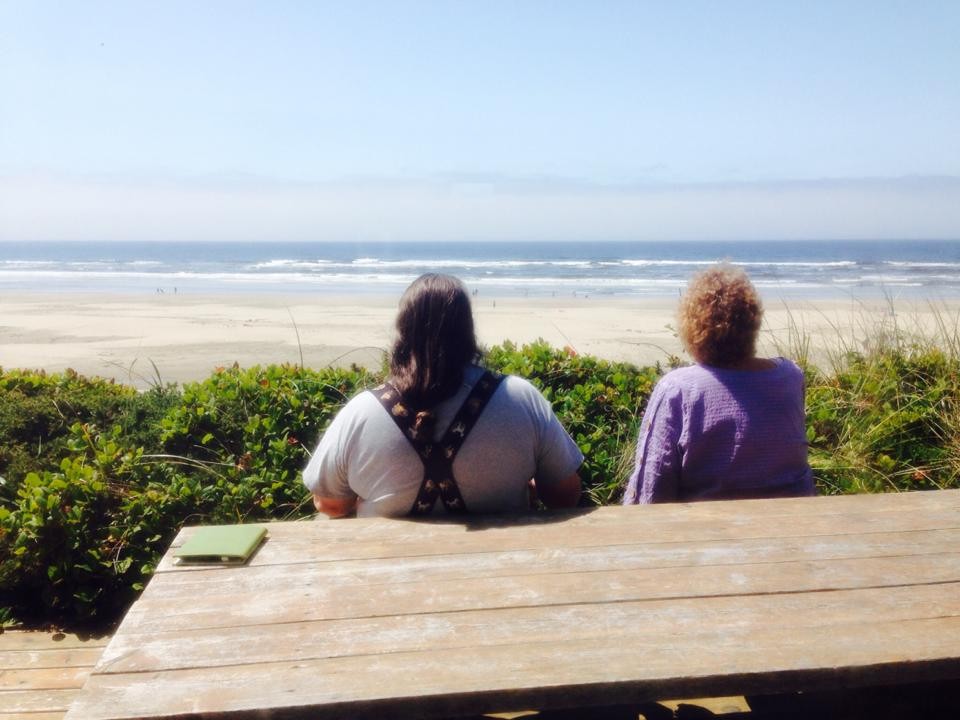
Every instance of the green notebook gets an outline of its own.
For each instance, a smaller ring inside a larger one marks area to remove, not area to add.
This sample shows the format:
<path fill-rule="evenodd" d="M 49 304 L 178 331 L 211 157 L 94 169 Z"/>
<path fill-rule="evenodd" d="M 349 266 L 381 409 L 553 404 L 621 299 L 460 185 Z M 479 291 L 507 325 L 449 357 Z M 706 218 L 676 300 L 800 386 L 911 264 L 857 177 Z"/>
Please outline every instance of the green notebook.
<path fill-rule="evenodd" d="M 243 564 L 248 560 L 266 536 L 266 528 L 258 525 L 223 525 L 201 527 L 179 548 L 172 553 L 179 564 Z"/>

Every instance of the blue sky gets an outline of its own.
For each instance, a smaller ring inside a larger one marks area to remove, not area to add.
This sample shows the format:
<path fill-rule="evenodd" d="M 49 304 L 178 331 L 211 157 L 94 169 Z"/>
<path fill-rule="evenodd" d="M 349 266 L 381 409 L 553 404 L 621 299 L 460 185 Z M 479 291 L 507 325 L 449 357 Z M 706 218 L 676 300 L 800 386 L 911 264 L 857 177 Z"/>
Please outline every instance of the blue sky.
<path fill-rule="evenodd" d="M 952 2 L 400 2 L 57 2 L 0 0 L 0 240 L 99 239 L 479 240 L 902 238 L 960 238 L 960 3 Z"/>

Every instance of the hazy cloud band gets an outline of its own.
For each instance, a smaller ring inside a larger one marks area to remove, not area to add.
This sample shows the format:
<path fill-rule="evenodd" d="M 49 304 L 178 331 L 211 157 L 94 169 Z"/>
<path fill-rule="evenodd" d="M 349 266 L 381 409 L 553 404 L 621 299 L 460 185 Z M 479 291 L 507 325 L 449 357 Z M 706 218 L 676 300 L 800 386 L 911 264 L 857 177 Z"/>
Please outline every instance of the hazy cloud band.
<path fill-rule="evenodd" d="M 725 184 L 607 186 L 546 179 L 448 178 L 433 181 L 360 179 L 335 183 L 302 184 L 238 179 L 150 181 L 8 176 L 0 178 L 0 241 L 79 240 L 233 241 L 474 240 L 575 240 L 960 239 L 960 177 L 922 177 Z"/>

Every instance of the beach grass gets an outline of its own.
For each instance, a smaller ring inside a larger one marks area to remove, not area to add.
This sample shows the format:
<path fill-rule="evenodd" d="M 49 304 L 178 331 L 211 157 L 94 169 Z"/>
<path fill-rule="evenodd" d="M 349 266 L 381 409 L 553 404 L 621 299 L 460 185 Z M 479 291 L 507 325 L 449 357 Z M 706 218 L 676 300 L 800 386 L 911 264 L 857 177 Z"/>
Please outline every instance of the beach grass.
<path fill-rule="evenodd" d="M 855 312 L 849 321 L 834 327 L 834 333 L 819 333 L 816 345 L 800 324 L 795 322 L 775 345 L 781 355 L 795 358 L 806 371 L 807 428 L 811 462 L 820 492 L 829 494 L 912 490 L 957 487 L 960 479 L 960 314 L 948 307 L 930 303 L 922 323 L 913 313 L 901 311 L 891 300 L 883 311 Z"/>

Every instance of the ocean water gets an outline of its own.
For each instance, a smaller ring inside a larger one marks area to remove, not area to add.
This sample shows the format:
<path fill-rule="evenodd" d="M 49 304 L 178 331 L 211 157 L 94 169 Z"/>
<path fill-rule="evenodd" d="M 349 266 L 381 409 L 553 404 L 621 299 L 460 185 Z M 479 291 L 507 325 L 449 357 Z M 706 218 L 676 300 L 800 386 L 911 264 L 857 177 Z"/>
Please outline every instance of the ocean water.
<path fill-rule="evenodd" d="M 743 265 L 763 294 L 785 297 L 875 297 L 960 298 L 960 241 L 942 241 L 673 242 L 493 243 L 136 243 L 0 243 L 0 292 L 255 294 L 397 294 L 419 274 L 432 271 L 457 275 L 477 294 L 542 297 L 565 295 L 642 296 L 676 296 L 693 272 L 720 259 Z"/>

